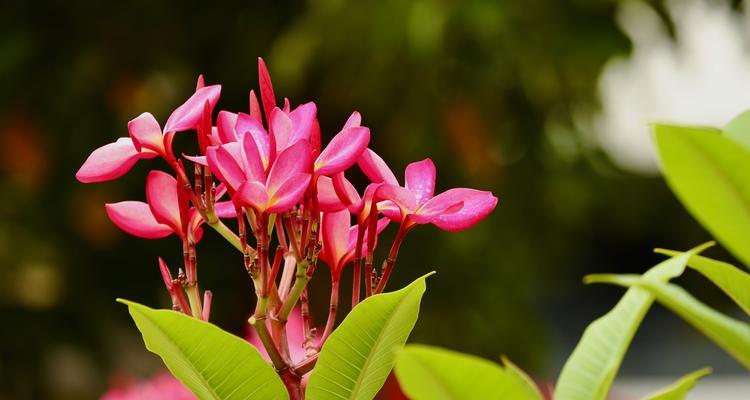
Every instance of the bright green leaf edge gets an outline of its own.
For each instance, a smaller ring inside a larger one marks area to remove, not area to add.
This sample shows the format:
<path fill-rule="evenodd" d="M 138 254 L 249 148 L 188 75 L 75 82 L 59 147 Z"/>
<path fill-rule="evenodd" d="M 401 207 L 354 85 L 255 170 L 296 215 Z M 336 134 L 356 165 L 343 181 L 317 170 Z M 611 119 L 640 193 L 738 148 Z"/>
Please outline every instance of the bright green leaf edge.
<path fill-rule="evenodd" d="M 245 399 L 272 400 L 289 398 L 287 390 L 273 368 L 265 361 L 254 347 L 242 339 L 224 331 L 214 325 L 171 310 L 155 310 L 143 305 L 118 298 L 117 301 L 128 306 L 130 314 L 141 332 L 147 349 L 160 357 L 172 374 L 190 389 L 199 399 L 224 400 Z"/>
<path fill-rule="evenodd" d="M 311 400 L 344 399 L 368 400 L 374 398 L 386 380 L 396 361 L 396 354 L 405 343 L 417 320 L 421 299 L 426 287 L 425 280 L 432 272 L 419 278 L 404 288 L 397 291 L 373 296 L 366 299 L 356 306 L 333 332 L 321 349 L 316 366 L 313 370 L 306 390 L 307 398 Z"/>
<path fill-rule="evenodd" d="M 577 345 L 563 367 L 557 382 L 553 398 L 557 400 L 601 400 L 605 399 L 631 341 L 637 329 L 653 302 L 654 298 L 649 292 L 640 288 L 630 288 L 612 310 L 588 325 Z M 709 247 L 713 243 L 706 243 L 690 251 L 668 259 L 653 267 L 642 276 L 645 281 L 664 282 L 683 273 L 690 255 Z"/>
<path fill-rule="evenodd" d="M 539 400 L 543 398 L 529 378 L 514 365 L 508 362 L 504 368 L 497 364 L 478 357 L 432 346 L 420 345 L 407 345 L 399 354 L 395 369 L 395 373 L 402 388 L 409 398 L 416 400 L 470 400 L 474 399 L 501 400 Z"/>
<path fill-rule="evenodd" d="M 696 385 L 698 381 L 712 372 L 712 368 L 706 367 L 692 372 L 683 376 L 677 381 L 667 387 L 662 389 L 657 392 L 646 397 L 644 400 L 684 400 L 692 388 Z"/>

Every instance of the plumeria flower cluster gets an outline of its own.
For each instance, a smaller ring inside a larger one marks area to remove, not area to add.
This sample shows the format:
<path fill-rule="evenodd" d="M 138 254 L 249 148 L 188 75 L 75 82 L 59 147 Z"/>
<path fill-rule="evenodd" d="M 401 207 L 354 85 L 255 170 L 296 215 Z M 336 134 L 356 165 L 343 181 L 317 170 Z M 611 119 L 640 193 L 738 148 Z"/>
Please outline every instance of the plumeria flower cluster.
<path fill-rule="evenodd" d="M 205 84 L 200 76 L 194 94 L 171 114 L 162 128 L 152 114 L 144 113 L 128 123 L 129 136 L 100 147 L 91 154 L 75 176 L 83 183 L 113 180 L 127 173 L 139 160 L 162 158 L 169 171 L 151 170 L 146 177 L 146 201 L 126 201 L 105 205 L 108 216 L 121 229 L 140 238 L 156 239 L 174 235 L 182 242 L 183 260 L 176 277 L 161 258 L 158 263 L 174 310 L 208 321 L 212 296 L 208 290 L 201 295 L 198 284 L 196 246 L 203 236 L 203 226 L 207 224 L 241 252 L 243 264 L 254 284 L 257 305 L 249 321 L 256 332 L 259 344 L 287 385 L 298 385 L 315 364 L 319 349 L 335 327 L 342 271 L 349 265 L 353 266 L 352 307 L 365 298 L 383 292 L 396 262 L 399 249 L 407 233 L 418 225 L 431 224 L 448 231 L 461 231 L 478 223 L 494 209 L 498 200 L 491 192 L 460 188 L 435 194 L 436 170 L 430 158 L 407 165 L 402 184 L 381 157 L 369 148 L 371 132 L 354 111 L 331 141 L 323 146 L 315 102 L 309 102 L 293 107 L 287 98 L 279 107 L 265 63 L 259 58 L 260 102 L 255 92 L 250 90 L 248 112 L 215 111 L 222 86 Z M 321 334 L 316 331 L 309 312 L 307 286 L 321 262 L 330 269 L 331 286 L 329 314 Z M 399 226 L 387 258 L 378 266 L 373 261 L 379 235 L 390 224 Z M 198 155 L 175 154 L 173 144 L 177 136 L 189 131 L 196 132 Z M 361 193 L 346 177 L 347 170 L 357 166 L 371 182 Z M 287 324 L 294 307 L 300 308 L 300 324 Z"/>

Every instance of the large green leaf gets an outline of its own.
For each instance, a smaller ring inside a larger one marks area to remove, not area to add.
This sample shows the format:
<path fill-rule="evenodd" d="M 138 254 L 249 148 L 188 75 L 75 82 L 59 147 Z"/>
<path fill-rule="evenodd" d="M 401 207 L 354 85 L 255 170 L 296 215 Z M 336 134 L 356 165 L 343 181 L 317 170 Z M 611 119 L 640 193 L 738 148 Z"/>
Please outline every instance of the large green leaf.
<path fill-rule="evenodd" d="M 542 396 L 528 378 L 514 366 L 506 363 L 506 368 L 481 358 L 444 349 L 421 345 L 408 345 L 399 353 L 395 371 L 401 387 L 409 398 L 416 400 L 465 400 L 482 399 L 515 400 L 541 400 Z"/>
<path fill-rule="evenodd" d="M 700 379 L 710 374 L 712 369 L 707 367 L 687 374 L 671 385 L 649 396 L 644 400 L 681 400 L 685 399 L 690 390 L 695 386 Z"/>
<path fill-rule="evenodd" d="M 664 174 L 669 185 L 686 208 L 704 227 L 747 266 L 750 265 L 750 248 L 747 244 L 747 239 L 750 235 L 750 171 L 747 167 L 750 163 L 750 150 L 743 145 L 721 134 L 717 129 L 682 127 L 667 125 L 656 125 L 654 129 L 656 142 Z"/>
<path fill-rule="evenodd" d="M 147 349 L 160 356 L 173 375 L 183 383 L 201 399 L 289 399 L 288 394 L 284 385 L 272 367 L 266 363 L 254 347 L 240 338 L 226 332 L 212 324 L 169 310 L 156 310 L 127 300 L 117 300 L 128 306 L 131 315 L 143 336 Z"/>
<path fill-rule="evenodd" d="M 377 295 L 366 299 L 354 308 L 328 339 L 322 348 L 316 365 L 310 377 L 306 392 L 307 398 L 313 400 L 336 399 L 372 399 L 382 386 L 395 363 L 397 353 L 405 343 L 417 319 L 422 295 L 426 289 L 425 280 L 429 274 L 418 279 L 406 287 L 395 292 Z"/>
<path fill-rule="evenodd" d="M 649 291 L 663 305 L 681 317 L 705 335 L 750 370 L 750 324 L 731 318 L 709 307 L 696 299 L 686 291 L 677 285 L 646 280 L 637 275 L 594 275 L 589 278 L 594 282 L 609 283 L 631 288 L 638 287 Z"/>
<path fill-rule="evenodd" d="M 699 272 L 716 285 L 733 300 L 750 316 L 750 274 L 747 273 L 730 264 L 694 254 L 688 261 L 688 265 Z M 679 252 L 671 250 L 657 249 L 656 251 L 663 254 L 670 255 L 678 254 Z"/>
<path fill-rule="evenodd" d="M 573 352 L 564 365 L 556 386 L 554 396 L 555 400 L 594 400 L 605 399 L 629 345 L 640 323 L 653 302 L 653 296 L 648 292 L 639 288 L 631 288 L 612 310 L 592 323 L 587 327 Z M 643 279 L 656 282 L 664 282 L 682 274 L 690 254 L 684 253 L 662 262 L 644 274 Z"/>
<path fill-rule="evenodd" d="M 750 149 L 750 111 L 745 111 L 729 122 L 724 129 L 724 134 L 730 138 Z"/>

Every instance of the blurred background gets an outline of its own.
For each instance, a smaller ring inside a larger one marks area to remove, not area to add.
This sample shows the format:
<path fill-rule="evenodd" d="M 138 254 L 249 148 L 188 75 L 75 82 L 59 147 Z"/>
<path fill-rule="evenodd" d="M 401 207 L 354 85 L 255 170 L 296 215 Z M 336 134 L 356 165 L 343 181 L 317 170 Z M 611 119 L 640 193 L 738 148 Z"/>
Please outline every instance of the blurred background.
<path fill-rule="evenodd" d="M 438 165 L 438 190 L 461 186 L 492 190 L 501 200 L 490 218 L 467 232 L 452 234 L 430 227 L 414 230 L 402 249 L 392 288 L 435 269 L 412 340 L 495 358 L 504 354 L 539 380 L 552 383 L 586 325 L 612 307 L 623 291 L 616 287 L 583 286 L 582 276 L 595 272 L 641 273 L 661 259 L 650 250 L 657 246 L 684 250 L 710 238 L 682 208 L 658 174 L 647 123 L 658 120 L 721 126 L 750 105 L 750 21 L 739 2 L 699 0 L 672 1 L 530 0 L 525 1 L 441 0 L 347 2 L 340 0 L 293 2 L 156 2 L 143 0 L 126 2 L 64 1 L 4 2 L 0 12 L 0 399 L 94 399 L 112 385 L 154 374 L 162 368 L 157 357 L 148 353 L 118 296 L 165 308 L 169 305 L 156 264 L 159 255 L 176 268 L 182 253 L 176 238 L 150 242 L 125 235 L 106 219 L 103 203 L 144 198 L 145 171 L 166 166 L 157 161 L 142 162 L 119 181 L 85 186 L 75 181 L 74 173 L 93 149 L 127 134 L 126 121 L 148 110 L 163 123 L 171 111 L 192 93 L 198 73 L 223 86 L 219 108 L 246 110 L 248 91 L 257 86 L 256 58 L 262 55 L 270 68 L 277 95 L 289 97 L 293 104 L 315 100 L 325 139 L 335 134 L 352 111 L 359 110 L 373 134 L 372 145 L 401 177 L 405 164 L 430 156 Z M 680 320 L 655 305 L 637 335 L 622 369 L 621 394 L 642 377 L 670 379 L 708 364 L 716 371 L 705 384 L 743 373 L 739 365 Z M 214 292 L 213 322 L 239 334 L 254 299 L 239 256 L 210 231 L 199 247 L 201 286 Z M 729 301 L 698 276 L 688 273 L 679 282 L 712 306 L 731 311 Z M 324 314 L 328 276 L 320 273 L 313 282 L 314 311 Z M 734 262 L 721 248 L 709 251 L 709 255 Z"/>

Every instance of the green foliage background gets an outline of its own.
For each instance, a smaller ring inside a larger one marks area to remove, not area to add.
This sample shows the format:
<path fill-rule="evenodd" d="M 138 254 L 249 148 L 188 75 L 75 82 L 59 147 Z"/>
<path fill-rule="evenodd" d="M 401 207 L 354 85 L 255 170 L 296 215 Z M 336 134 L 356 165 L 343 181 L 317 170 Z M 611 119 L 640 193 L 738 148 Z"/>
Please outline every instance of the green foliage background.
<path fill-rule="evenodd" d="M 492 190 L 501 198 L 497 211 L 475 229 L 454 235 L 429 228 L 415 230 L 403 248 L 392 282 L 393 289 L 435 269 L 412 339 L 490 358 L 502 353 L 534 375 L 554 378 L 587 323 L 610 308 L 622 293 L 607 287 L 583 288 L 580 277 L 596 271 L 641 273 L 660 259 L 649 251 L 655 245 L 685 249 L 710 238 L 683 210 L 660 177 L 642 178 L 618 170 L 572 126 L 572 113 L 578 109 L 596 109 L 596 77 L 608 58 L 629 52 L 629 44 L 614 24 L 615 1 L 396 1 L 348 2 L 332 0 L 297 2 L 157 2 L 140 0 L 124 3 L 31 1 L 0 5 L 0 144 L 0 317 L 0 398 L 75 398 L 95 396 L 124 374 L 150 375 L 160 363 L 143 349 L 138 334 L 115 297 L 133 299 L 152 306 L 167 305 L 155 259 L 160 254 L 175 268 L 181 251 L 175 239 L 151 242 L 125 236 L 106 219 L 102 203 L 144 198 L 145 170 L 159 164 L 142 163 L 117 183 L 83 186 L 72 177 L 91 149 L 127 134 L 126 121 L 146 110 L 163 120 L 191 91 L 198 73 L 224 85 L 220 108 L 245 109 L 248 89 L 256 86 L 256 56 L 266 58 L 278 93 L 297 103 L 315 99 L 325 136 L 333 135 L 352 110 L 359 110 L 373 133 L 373 146 L 399 174 L 408 162 L 431 156 L 438 166 L 438 190 L 462 185 Z M 251 286 L 236 254 L 208 232 L 198 251 L 202 286 L 215 292 L 213 322 L 240 335 L 252 303 Z M 679 340 L 701 342 L 675 318 L 659 312 L 643 326 L 644 346 L 633 346 L 634 357 L 648 357 L 648 338 L 674 325 L 686 332 Z M 683 284 L 706 299 L 728 303 L 692 275 Z M 312 283 L 313 296 L 328 289 L 323 272 Z M 652 365 L 654 372 L 683 373 L 665 363 Z M 315 309 L 324 316 L 326 295 L 320 294 Z M 714 250 L 714 258 L 732 259 Z"/>

